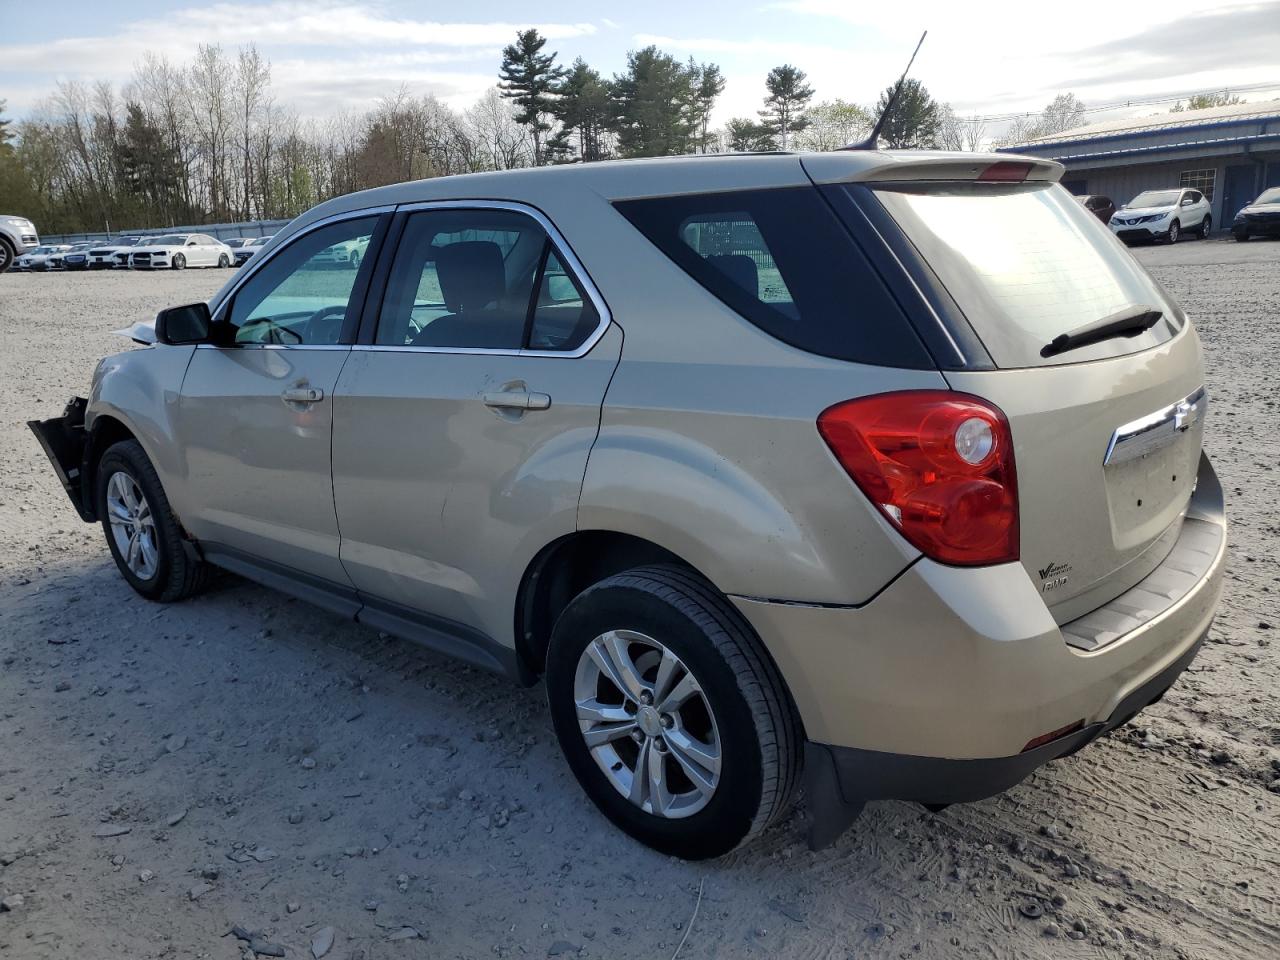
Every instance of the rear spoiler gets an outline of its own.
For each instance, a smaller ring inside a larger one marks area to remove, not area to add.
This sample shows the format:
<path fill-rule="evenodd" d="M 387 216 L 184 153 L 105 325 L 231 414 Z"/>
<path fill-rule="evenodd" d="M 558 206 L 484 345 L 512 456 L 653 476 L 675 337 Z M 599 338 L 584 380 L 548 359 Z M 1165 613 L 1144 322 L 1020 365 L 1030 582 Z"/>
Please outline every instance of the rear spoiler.
<path fill-rule="evenodd" d="M 1036 181 L 1057 182 L 1065 171 L 1063 165 L 1055 161 L 1013 154 L 967 153 L 929 151 L 851 151 L 805 154 L 800 157 L 804 170 L 816 184 L 867 182 L 990 181 L 1005 182 Z"/>

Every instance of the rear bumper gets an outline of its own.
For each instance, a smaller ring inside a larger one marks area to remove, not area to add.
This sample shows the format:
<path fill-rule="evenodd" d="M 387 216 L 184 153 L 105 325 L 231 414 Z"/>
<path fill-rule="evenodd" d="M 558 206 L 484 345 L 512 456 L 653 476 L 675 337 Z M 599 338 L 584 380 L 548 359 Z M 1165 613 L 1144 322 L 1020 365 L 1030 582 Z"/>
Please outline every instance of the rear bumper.
<path fill-rule="evenodd" d="M 1059 627 L 1020 563 L 962 570 L 920 559 L 865 606 L 840 608 L 733 599 L 767 646 L 794 696 L 810 742 L 809 797 L 825 793 L 837 809 L 875 799 L 895 798 L 937 804 L 979 799 L 1009 788 L 1043 763 L 1079 748 L 1156 699 L 1189 663 L 1210 627 L 1221 592 L 1226 533 L 1221 490 L 1207 457 L 1202 457 L 1196 488 L 1182 534 L 1202 545 L 1207 532 L 1213 534 L 1208 557 L 1174 603 L 1148 617 L 1130 622 L 1107 643 L 1086 651 L 1067 641 L 1073 626 L 1100 611 Z M 1024 752 L 1026 745 L 1049 732 L 1075 728 L 1069 734 Z M 1170 583 L 1163 564 L 1141 583 Z M 1165 563 L 1178 563 L 1176 548 Z"/>

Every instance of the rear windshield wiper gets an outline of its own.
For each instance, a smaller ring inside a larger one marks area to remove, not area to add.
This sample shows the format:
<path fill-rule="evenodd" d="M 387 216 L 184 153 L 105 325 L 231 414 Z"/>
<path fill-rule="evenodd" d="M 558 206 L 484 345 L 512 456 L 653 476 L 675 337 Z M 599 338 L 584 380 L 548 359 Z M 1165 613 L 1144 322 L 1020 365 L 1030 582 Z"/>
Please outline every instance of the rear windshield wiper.
<path fill-rule="evenodd" d="M 1070 331 L 1059 335 L 1041 349 L 1041 357 L 1049 357 L 1084 346 L 1121 336 L 1134 337 L 1148 330 L 1162 318 L 1163 312 L 1148 305 L 1140 304 L 1126 308 Z"/>

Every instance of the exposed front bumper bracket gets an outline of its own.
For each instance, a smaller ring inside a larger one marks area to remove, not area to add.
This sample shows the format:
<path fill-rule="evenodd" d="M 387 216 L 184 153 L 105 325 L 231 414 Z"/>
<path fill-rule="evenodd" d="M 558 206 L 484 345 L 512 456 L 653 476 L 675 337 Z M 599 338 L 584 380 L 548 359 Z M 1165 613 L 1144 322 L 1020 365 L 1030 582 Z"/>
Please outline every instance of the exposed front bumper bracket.
<path fill-rule="evenodd" d="M 68 403 L 62 416 L 41 421 L 32 419 L 28 424 L 51 463 L 57 476 L 81 518 L 87 522 L 95 521 L 96 517 L 84 491 L 84 458 L 87 442 L 85 424 L 86 398 L 74 397 Z"/>

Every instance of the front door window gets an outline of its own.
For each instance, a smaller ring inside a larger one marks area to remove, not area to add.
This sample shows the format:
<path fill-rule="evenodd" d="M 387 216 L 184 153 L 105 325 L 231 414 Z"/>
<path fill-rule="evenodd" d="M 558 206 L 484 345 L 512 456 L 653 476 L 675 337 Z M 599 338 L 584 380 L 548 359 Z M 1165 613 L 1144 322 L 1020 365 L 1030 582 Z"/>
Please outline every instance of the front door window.
<path fill-rule="evenodd" d="M 352 293 L 373 265 L 362 261 L 353 267 L 349 258 L 337 259 L 332 255 L 334 247 L 343 246 L 366 250 L 378 221 L 376 215 L 332 224 L 309 233 L 283 249 L 237 291 L 223 322 L 227 325 L 226 341 L 242 345 L 249 344 L 294 346 L 338 344 L 345 329 L 354 329 L 359 304 L 353 304 Z"/>

